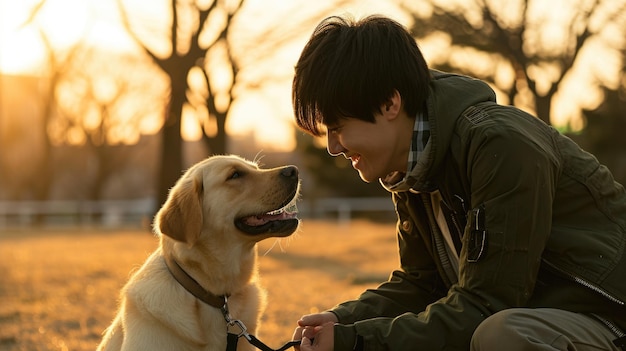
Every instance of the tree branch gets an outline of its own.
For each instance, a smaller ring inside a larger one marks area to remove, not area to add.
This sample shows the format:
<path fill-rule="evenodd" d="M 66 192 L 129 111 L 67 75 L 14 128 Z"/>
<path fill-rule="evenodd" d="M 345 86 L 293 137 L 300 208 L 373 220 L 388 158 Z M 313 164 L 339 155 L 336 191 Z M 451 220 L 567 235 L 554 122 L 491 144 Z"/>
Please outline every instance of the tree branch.
<path fill-rule="evenodd" d="M 143 49 L 144 53 L 146 53 L 152 60 L 156 64 L 162 69 L 160 70 L 165 70 L 162 60 L 146 47 L 133 30 L 129 20 L 128 15 L 125 9 L 123 4 L 123 0 L 117 0 L 117 3 L 120 16 L 123 25 L 129 35 L 138 46 Z"/>

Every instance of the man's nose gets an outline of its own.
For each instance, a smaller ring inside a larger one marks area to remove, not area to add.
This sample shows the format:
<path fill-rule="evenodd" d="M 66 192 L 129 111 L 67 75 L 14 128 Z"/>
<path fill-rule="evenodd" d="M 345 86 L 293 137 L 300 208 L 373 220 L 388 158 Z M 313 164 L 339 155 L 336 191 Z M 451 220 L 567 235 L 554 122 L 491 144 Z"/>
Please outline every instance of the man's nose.
<path fill-rule="evenodd" d="M 327 149 L 328 153 L 332 156 L 338 156 L 345 152 L 346 150 L 341 144 L 339 141 L 337 136 L 332 133 L 328 133 L 327 136 Z"/>

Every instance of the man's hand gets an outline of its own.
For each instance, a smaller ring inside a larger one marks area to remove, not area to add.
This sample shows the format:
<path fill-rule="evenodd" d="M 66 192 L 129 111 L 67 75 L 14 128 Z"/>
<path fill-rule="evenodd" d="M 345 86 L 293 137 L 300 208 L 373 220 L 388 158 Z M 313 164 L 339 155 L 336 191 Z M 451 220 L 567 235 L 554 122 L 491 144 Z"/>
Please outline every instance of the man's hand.
<path fill-rule="evenodd" d="M 293 340 L 302 340 L 300 347 L 295 346 L 297 350 L 304 351 L 332 351 L 334 346 L 334 324 L 338 322 L 336 315 L 330 312 L 323 312 L 318 314 L 304 315 L 298 322 L 298 327 L 294 330 Z"/>

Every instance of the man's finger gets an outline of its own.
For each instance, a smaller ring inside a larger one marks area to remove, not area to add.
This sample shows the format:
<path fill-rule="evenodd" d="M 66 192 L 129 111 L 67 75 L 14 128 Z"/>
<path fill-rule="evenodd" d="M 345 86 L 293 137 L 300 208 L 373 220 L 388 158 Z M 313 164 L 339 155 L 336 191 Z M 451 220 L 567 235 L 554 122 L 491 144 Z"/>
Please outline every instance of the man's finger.
<path fill-rule="evenodd" d="M 312 340 L 305 336 L 304 335 L 301 342 L 301 346 L 310 347 L 312 346 Z"/>
<path fill-rule="evenodd" d="M 303 339 L 305 337 L 310 340 L 314 338 L 318 330 L 317 327 L 307 327 L 302 331 L 302 335 Z"/>
<path fill-rule="evenodd" d="M 303 335 L 304 328 L 299 326 L 295 328 L 292 338 L 292 340 L 301 340 L 301 339 Z"/>

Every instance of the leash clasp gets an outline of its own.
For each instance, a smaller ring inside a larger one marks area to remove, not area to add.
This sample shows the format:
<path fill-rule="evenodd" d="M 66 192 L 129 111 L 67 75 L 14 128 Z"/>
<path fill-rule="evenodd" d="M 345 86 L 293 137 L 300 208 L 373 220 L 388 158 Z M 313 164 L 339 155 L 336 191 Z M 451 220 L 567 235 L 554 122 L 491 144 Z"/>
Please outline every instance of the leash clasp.
<path fill-rule="evenodd" d="M 277 350 L 271 348 L 262 342 L 253 335 L 249 334 L 245 325 L 241 320 L 233 319 L 230 314 L 227 302 L 227 297 L 224 295 L 224 304 L 221 308 L 221 311 L 227 324 L 227 332 L 229 327 L 235 327 L 239 328 L 239 333 L 232 333 L 228 332 L 228 338 L 227 351 L 236 350 L 237 345 L 237 341 L 240 337 L 244 337 L 251 345 L 262 351 L 285 351 L 291 347 L 299 345 L 301 341 L 290 341 Z"/>
<path fill-rule="evenodd" d="M 249 341 L 253 340 L 247 331 L 247 327 L 245 325 L 241 320 L 234 320 L 230 314 L 227 302 L 228 298 L 224 295 L 224 304 L 221 308 L 222 313 L 227 324 L 227 329 L 230 327 L 235 327 L 235 326 L 239 328 L 239 332 L 233 334 L 237 334 L 237 338 L 244 337 Z"/>
<path fill-rule="evenodd" d="M 230 327 L 237 326 L 241 332 L 237 333 L 237 338 L 244 336 L 243 337 L 250 341 L 252 340 L 251 336 L 247 331 L 247 329 L 245 325 L 242 321 L 238 320 L 233 320 L 227 324 Z"/>

